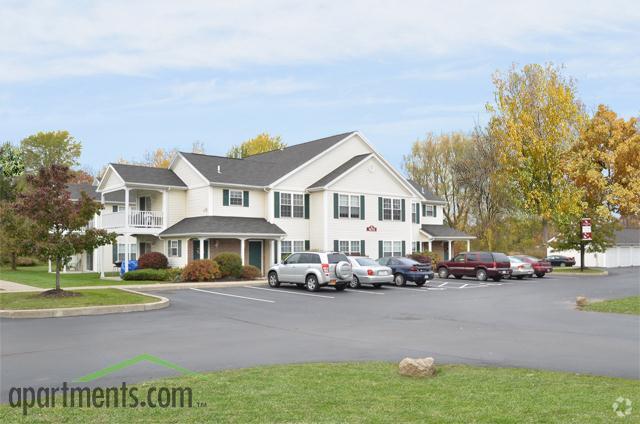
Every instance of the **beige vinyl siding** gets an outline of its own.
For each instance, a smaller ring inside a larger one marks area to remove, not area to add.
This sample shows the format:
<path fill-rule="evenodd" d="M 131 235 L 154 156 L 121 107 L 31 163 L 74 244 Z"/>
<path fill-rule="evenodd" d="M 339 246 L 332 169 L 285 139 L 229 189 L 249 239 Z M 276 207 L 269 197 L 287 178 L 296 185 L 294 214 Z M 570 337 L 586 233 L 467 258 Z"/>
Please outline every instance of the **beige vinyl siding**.
<path fill-rule="evenodd" d="M 379 196 L 398 197 L 409 197 L 414 198 L 414 194 L 397 179 L 378 159 L 371 157 L 357 165 L 356 168 L 346 174 L 334 184 L 329 187 L 333 191 L 344 191 L 352 193 L 371 194 L 375 194 Z"/>
<path fill-rule="evenodd" d="M 209 197 L 210 187 L 208 186 L 198 188 L 188 189 L 186 195 L 186 216 L 189 217 L 203 216 L 208 215 L 209 201 Z"/>
<path fill-rule="evenodd" d="M 225 216 L 252 217 L 264 218 L 267 217 L 266 208 L 267 200 L 266 202 L 267 193 L 262 190 L 249 190 L 241 188 L 234 188 L 230 187 L 226 188 L 222 187 L 213 187 L 213 199 L 214 215 Z M 245 191 L 249 191 L 249 207 L 231 205 L 227 206 L 224 206 L 223 201 L 223 191 L 225 189 L 244 192 Z M 268 193 L 272 196 L 274 194 Z"/>
<path fill-rule="evenodd" d="M 178 177 L 189 187 L 196 187 L 210 184 L 203 177 L 198 174 L 190 164 L 186 162 L 186 160 L 179 156 L 176 159 L 171 168 Z"/>
<path fill-rule="evenodd" d="M 168 193 L 168 200 L 167 211 L 168 215 L 167 220 L 167 228 L 173 225 L 186 217 L 186 197 L 187 195 L 185 191 L 177 190 L 169 190 Z"/>
<path fill-rule="evenodd" d="M 107 173 L 106 180 L 101 183 L 101 191 L 107 191 L 114 188 L 123 186 L 124 182 L 111 168 Z"/>
<path fill-rule="evenodd" d="M 309 201 L 310 205 L 309 218 L 310 216 L 309 235 L 310 244 L 313 249 L 324 250 L 328 248 L 325 244 L 325 236 L 324 236 L 326 216 L 329 210 L 324 201 L 324 192 L 315 192 L 310 195 Z"/>

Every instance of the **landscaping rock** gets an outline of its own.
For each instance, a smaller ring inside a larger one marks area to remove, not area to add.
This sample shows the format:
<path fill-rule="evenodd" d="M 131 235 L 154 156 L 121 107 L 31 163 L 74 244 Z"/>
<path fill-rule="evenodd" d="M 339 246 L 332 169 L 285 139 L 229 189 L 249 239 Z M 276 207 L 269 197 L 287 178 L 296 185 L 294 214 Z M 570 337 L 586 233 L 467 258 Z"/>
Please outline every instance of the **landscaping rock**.
<path fill-rule="evenodd" d="M 578 296 L 576 299 L 576 304 L 578 307 L 587 306 L 588 304 L 589 303 L 587 298 L 583 296 Z"/>
<path fill-rule="evenodd" d="M 426 358 L 420 358 L 416 359 L 410 358 L 404 358 L 399 364 L 399 373 L 402 375 L 416 377 L 433 377 L 436 373 L 436 368 L 434 364 L 434 360 L 431 356 Z"/>

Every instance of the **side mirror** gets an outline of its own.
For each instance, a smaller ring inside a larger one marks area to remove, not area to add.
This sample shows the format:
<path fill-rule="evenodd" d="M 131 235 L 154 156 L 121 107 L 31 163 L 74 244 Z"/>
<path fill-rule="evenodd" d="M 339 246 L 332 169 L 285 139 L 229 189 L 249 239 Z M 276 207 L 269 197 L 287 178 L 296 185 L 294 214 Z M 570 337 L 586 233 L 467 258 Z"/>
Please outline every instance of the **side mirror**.
<path fill-rule="evenodd" d="M 286 258 L 285 260 L 283 260 L 282 264 L 285 265 L 287 265 L 288 262 Z"/>

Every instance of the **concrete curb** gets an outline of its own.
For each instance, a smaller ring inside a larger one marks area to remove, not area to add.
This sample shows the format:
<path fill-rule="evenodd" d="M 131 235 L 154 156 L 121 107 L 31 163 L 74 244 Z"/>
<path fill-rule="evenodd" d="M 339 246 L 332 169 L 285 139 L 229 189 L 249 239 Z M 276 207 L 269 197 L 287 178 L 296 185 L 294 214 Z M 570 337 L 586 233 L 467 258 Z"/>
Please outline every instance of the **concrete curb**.
<path fill-rule="evenodd" d="M 604 271 L 601 273 L 583 273 L 579 271 L 574 271 L 576 272 L 553 272 L 547 275 L 564 276 L 571 276 L 592 277 L 598 277 L 605 276 L 609 275 L 608 271 Z"/>
<path fill-rule="evenodd" d="M 21 310 L 0 310 L 0 318 L 12 318 L 16 319 L 25 318 L 55 318 L 77 316 L 100 315 L 120 313 L 139 312 L 155 310 L 166 308 L 170 305 L 169 299 L 161 296 L 144 293 L 140 293 L 129 289 L 123 289 L 123 291 L 153 297 L 159 299 L 157 302 L 138 304 L 114 305 L 81 307 Z"/>

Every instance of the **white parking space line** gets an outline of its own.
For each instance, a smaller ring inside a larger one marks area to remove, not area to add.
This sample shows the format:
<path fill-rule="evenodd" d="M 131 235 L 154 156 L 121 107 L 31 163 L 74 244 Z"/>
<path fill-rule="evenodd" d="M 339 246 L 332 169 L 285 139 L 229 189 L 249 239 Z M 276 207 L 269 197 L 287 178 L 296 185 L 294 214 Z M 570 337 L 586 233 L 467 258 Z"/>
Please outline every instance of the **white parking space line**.
<path fill-rule="evenodd" d="M 468 286 L 470 284 L 464 284 L 461 286 L 457 288 L 462 289 Z"/>
<path fill-rule="evenodd" d="M 351 292 L 367 294 L 376 295 L 384 295 L 384 293 L 382 293 L 371 291 L 360 289 L 350 289 L 347 291 Z"/>
<path fill-rule="evenodd" d="M 242 286 L 245 288 L 255 289 L 260 290 L 271 291 L 279 293 L 284 293 L 298 295 L 316 297 L 322 298 L 335 299 L 335 297 L 333 296 L 322 295 L 307 293 L 301 293 L 293 291 L 277 289 L 265 288 L 261 287 L 249 286 Z"/>
<path fill-rule="evenodd" d="M 189 288 L 192 290 L 216 295 L 225 296 L 244 299 L 247 300 L 257 301 L 262 302 L 271 303 L 275 303 L 275 301 L 271 300 L 248 297 L 230 294 L 206 290 L 195 288 Z"/>
<path fill-rule="evenodd" d="M 445 282 L 441 284 L 437 287 L 442 287 L 448 284 L 448 282 Z"/>

